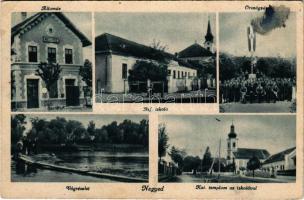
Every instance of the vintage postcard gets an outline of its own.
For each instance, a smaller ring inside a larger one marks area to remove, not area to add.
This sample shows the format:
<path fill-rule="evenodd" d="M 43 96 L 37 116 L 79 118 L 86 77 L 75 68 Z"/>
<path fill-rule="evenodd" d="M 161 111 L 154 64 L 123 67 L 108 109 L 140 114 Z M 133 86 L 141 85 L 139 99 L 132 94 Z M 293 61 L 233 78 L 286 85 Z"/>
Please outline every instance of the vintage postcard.
<path fill-rule="evenodd" d="M 303 2 L 290 1 L 90 1 L 1 1 L 1 84 L 0 183 L 0 194 L 2 198 L 40 198 L 153 199 L 300 199 L 304 197 L 303 184 L 304 85 L 303 76 Z"/>

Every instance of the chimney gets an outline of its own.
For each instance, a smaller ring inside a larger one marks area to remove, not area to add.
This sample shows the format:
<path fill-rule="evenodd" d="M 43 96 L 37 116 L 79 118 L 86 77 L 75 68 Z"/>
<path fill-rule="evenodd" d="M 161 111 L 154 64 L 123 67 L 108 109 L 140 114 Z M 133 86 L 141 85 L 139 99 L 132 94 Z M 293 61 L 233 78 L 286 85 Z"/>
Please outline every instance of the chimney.
<path fill-rule="evenodd" d="M 21 21 L 24 21 L 27 17 L 27 12 L 21 12 Z"/>

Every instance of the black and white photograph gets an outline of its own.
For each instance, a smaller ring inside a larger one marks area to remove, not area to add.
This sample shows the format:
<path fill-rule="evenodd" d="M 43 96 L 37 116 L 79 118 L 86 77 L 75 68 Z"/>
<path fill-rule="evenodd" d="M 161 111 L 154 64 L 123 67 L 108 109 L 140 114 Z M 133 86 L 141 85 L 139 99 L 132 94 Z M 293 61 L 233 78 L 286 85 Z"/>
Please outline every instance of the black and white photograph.
<path fill-rule="evenodd" d="M 143 115 L 54 115 L 16 114 L 11 116 L 11 181 L 14 182 L 148 182 L 149 156 L 148 146 L 149 134 L 149 125 L 148 116 Z"/>
<path fill-rule="evenodd" d="M 164 115 L 160 117 L 158 135 L 158 182 L 214 183 L 295 183 L 296 179 L 296 117 L 292 115 L 266 115 L 262 116 L 258 115 L 216 115 L 194 116 Z"/>
<path fill-rule="evenodd" d="M 92 17 L 91 12 L 75 12 L 71 13 L 55 12 L 41 12 L 37 13 L 25 12 L 12 12 L 11 29 L 11 111 L 92 111 Z"/>
<path fill-rule="evenodd" d="M 215 13 L 142 13 L 138 12 L 132 13 L 108 13 L 95 13 L 95 59 L 96 103 L 216 103 L 217 98 L 216 95 L 216 38 Z"/>
<path fill-rule="evenodd" d="M 219 26 L 220 53 L 219 57 L 220 101 L 220 112 L 245 113 L 260 113 L 264 112 L 273 113 L 292 113 L 296 112 L 296 62 L 297 55 L 296 28 L 296 12 L 290 12 L 289 8 L 282 6 L 275 7 L 269 6 L 263 12 L 231 13 L 219 13 Z"/>

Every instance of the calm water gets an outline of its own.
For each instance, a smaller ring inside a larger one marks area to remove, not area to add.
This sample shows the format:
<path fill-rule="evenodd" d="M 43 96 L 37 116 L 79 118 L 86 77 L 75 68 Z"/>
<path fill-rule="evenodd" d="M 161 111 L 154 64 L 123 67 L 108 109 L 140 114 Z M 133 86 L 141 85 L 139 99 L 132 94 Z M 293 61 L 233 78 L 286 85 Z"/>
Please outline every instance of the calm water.
<path fill-rule="evenodd" d="M 56 154 L 58 162 L 56 163 L 59 165 L 71 167 L 79 169 L 88 169 L 91 171 L 101 172 L 127 176 L 137 178 L 148 178 L 148 152 L 133 153 L 127 152 L 117 152 L 95 151 L 81 151 L 83 152 L 69 153 L 58 153 Z M 16 162 L 12 161 L 12 181 L 16 181 L 25 182 L 29 181 L 36 182 L 73 182 L 71 181 L 80 182 L 114 182 L 111 180 L 98 178 L 71 173 L 59 172 L 51 170 L 33 168 L 27 166 L 25 173 L 16 173 Z"/>

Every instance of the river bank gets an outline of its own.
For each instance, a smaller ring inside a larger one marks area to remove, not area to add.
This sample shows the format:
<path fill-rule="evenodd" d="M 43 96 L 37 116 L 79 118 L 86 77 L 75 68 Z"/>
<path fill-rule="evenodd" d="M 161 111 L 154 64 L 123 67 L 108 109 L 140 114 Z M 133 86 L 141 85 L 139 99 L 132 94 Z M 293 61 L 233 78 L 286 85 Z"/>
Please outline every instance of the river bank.
<path fill-rule="evenodd" d="M 148 152 L 144 151 L 140 152 L 136 152 L 104 151 L 80 151 L 76 152 L 68 152 L 46 153 L 29 156 L 33 162 L 40 162 L 61 167 L 71 168 L 81 170 L 88 171 L 94 173 L 98 173 L 111 174 L 115 176 L 121 176 L 133 178 L 144 179 L 148 180 Z M 38 180 L 44 180 L 48 183 L 48 179 L 44 176 L 45 172 L 43 168 L 34 165 L 30 166 L 26 166 L 24 172 L 22 170 L 17 173 L 16 166 L 17 163 L 12 164 L 12 179 L 15 172 L 14 181 L 23 181 L 24 177 L 30 178 L 28 177 L 36 177 L 32 179 L 37 179 L 37 176 L 39 176 Z M 57 172 L 48 172 L 48 174 L 54 174 L 56 177 Z M 60 182 L 65 179 L 65 175 L 61 180 L 60 178 L 56 181 Z M 70 173 L 66 173 L 68 177 Z M 103 182 L 102 178 L 99 182 Z M 78 178 L 75 176 L 76 180 Z"/>

